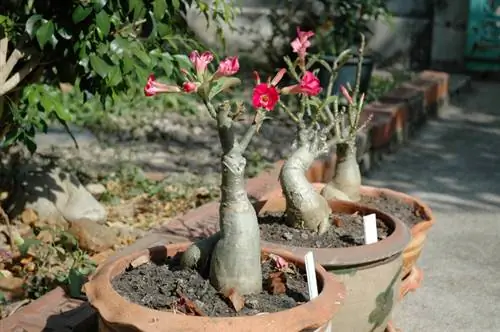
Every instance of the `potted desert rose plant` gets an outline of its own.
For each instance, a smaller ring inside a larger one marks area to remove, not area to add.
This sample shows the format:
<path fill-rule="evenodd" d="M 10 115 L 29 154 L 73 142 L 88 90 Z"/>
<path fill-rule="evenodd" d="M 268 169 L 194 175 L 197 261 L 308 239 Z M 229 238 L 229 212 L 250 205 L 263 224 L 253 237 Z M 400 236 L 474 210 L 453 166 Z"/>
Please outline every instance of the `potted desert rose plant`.
<path fill-rule="evenodd" d="M 222 174 L 219 216 L 220 220 L 220 231 L 212 236 L 197 242 L 162 246 L 134 253 L 102 265 L 84 287 L 90 303 L 99 313 L 100 331 L 252 331 L 324 331 L 341 304 L 346 289 L 320 266 L 316 266 L 319 296 L 309 301 L 306 280 L 303 270 L 304 261 L 299 257 L 278 249 L 267 249 L 261 247 L 257 214 L 247 195 L 244 176 L 246 162 L 243 153 L 266 118 L 266 112 L 272 110 L 278 98 L 273 89 L 285 72 L 280 72 L 273 80 L 258 85 L 255 89 L 255 114 L 252 123 L 242 137 L 237 137 L 234 128 L 234 121 L 244 110 L 243 104 L 227 101 L 214 105 L 214 97 L 241 82 L 234 76 L 239 70 L 238 59 L 234 56 L 221 61 L 215 73 L 209 69 L 214 56 L 208 52 L 199 53 L 195 51 L 189 56 L 192 67 L 180 70 L 185 74 L 185 82 L 180 86 L 163 84 L 150 77 L 145 88 L 145 95 L 152 96 L 161 93 L 186 93 L 196 95 L 203 101 L 210 116 L 216 121 L 222 150 L 221 163 Z"/>
<path fill-rule="evenodd" d="M 332 329 L 338 331 L 381 332 L 388 326 L 391 313 L 399 297 L 399 291 L 403 274 L 403 259 L 402 254 L 410 239 L 408 228 L 402 221 L 378 209 L 357 203 L 361 196 L 361 177 L 356 158 L 356 134 L 366 126 L 366 122 L 360 123 L 364 95 L 359 93 L 360 75 L 363 57 L 364 37 L 361 37 L 356 83 L 352 92 L 342 86 L 341 91 L 347 102 L 347 106 L 340 106 L 338 97 L 330 94 L 340 65 L 349 54 L 345 52 L 331 65 L 323 61 L 319 61 L 331 75 L 324 96 L 320 98 L 322 89 L 315 72 L 310 71 L 319 57 L 307 56 L 308 40 L 315 34 L 298 30 L 298 36 L 291 44 L 298 56 L 294 62 L 287 58 L 289 75 L 296 79 L 298 84 L 278 90 L 279 94 L 296 96 L 299 100 L 299 109 L 293 110 L 280 101 L 282 107 L 296 125 L 297 132 L 295 148 L 284 163 L 279 177 L 281 188 L 268 194 L 257 205 L 262 238 L 269 247 L 285 249 L 300 255 L 312 250 L 321 265 L 341 279 L 347 288 L 346 301 L 332 322 Z M 329 152 L 333 145 L 336 149 L 336 170 L 328 185 L 314 184 L 305 176 L 316 159 Z M 363 216 L 375 213 L 377 220 L 378 242 L 365 246 L 364 238 Z"/>

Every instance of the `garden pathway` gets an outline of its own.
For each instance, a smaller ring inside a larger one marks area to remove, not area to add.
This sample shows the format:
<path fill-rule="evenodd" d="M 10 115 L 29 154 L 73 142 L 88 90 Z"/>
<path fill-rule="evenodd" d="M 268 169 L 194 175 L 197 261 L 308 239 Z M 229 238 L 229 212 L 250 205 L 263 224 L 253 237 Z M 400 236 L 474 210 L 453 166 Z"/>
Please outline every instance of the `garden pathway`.
<path fill-rule="evenodd" d="M 365 182 L 370 185 L 385 186 L 416 195 L 429 203 L 435 214 L 436 222 L 429 235 L 419 265 L 424 270 L 424 280 L 421 288 L 414 293 L 409 293 L 394 315 L 395 324 L 404 332 L 487 332 L 499 331 L 500 327 L 500 105 L 500 83 L 473 81 L 470 91 L 454 99 L 439 120 L 431 120 L 422 131 L 408 146 L 383 163 L 381 168 L 372 172 Z"/>

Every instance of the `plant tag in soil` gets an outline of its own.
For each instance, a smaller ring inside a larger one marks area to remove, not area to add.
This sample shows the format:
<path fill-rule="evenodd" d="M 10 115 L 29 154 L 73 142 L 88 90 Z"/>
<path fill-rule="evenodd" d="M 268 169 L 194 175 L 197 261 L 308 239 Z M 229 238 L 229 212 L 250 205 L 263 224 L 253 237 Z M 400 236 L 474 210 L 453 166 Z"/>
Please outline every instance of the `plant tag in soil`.
<path fill-rule="evenodd" d="M 374 214 L 369 214 L 371 215 L 364 216 L 363 219 L 364 226 L 365 242 L 366 245 L 370 244 L 375 243 L 378 241 L 377 229 L 376 220 L 376 215 Z"/>
<path fill-rule="evenodd" d="M 309 294 L 310 300 L 311 300 L 318 296 L 318 290 L 316 277 L 316 273 L 314 261 L 313 253 L 314 252 L 310 251 L 304 256 L 306 269 L 308 288 Z"/>

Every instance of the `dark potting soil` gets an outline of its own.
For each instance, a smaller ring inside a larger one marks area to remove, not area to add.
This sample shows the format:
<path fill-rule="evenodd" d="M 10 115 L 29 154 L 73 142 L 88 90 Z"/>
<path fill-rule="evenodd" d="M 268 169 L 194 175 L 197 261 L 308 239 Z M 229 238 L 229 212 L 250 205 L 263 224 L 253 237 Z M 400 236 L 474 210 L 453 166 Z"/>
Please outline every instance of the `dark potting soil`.
<path fill-rule="evenodd" d="M 217 291 L 207 279 L 194 270 L 181 268 L 179 264 L 179 257 L 169 258 L 165 261 L 158 263 L 148 262 L 135 268 L 130 268 L 112 280 L 112 285 L 117 292 L 129 301 L 156 310 L 179 312 L 190 315 L 220 317 L 253 315 L 265 312 L 276 312 L 292 308 L 309 300 L 306 274 L 289 263 L 286 268 L 279 270 L 274 260 L 267 257 L 262 263 L 263 279 L 263 289 L 261 293 L 242 297 L 237 294 L 225 296 Z M 234 310 L 238 303 L 244 306 L 238 311 Z"/>
<path fill-rule="evenodd" d="M 320 235 L 314 231 L 294 228 L 286 224 L 286 214 L 281 212 L 265 214 L 259 218 L 261 237 L 264 241 L 279 243 L 286 245 L 315 248 L 338 248 L 364 245 L 364 232 L 363 219 L 362 215 L 357 214 L 335 213 L 331 214 L 332 227 L 326 232 Z M 377 218 L 378 241 L 384 239 L 393 231 L 389 227 Z"/>
<path fill-rule="evenodd" d="M 396 198 L 390 197 L 386 195 L 382 195 L 378 197 L 362 196 L 359 204 L 369 206 L 377 209 L 381 211 L 398 219 L 404 223 L 410 228 L 418 223 L 428 219 L 424 212 L 417 206 L 408 203 Z"/>

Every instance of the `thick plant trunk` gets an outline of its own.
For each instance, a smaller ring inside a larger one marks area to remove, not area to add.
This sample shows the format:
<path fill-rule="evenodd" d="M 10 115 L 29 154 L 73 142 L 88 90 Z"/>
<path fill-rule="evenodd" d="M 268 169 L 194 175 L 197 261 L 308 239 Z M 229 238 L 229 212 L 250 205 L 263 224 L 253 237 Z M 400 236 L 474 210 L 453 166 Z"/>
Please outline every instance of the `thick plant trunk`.
<path fill-rule="evenodd" d="M 220 239 L 215 246 L 210 267 L 210 279 L 213 286 L 223 291 L 233 288 L 240 294 L 249 294 L 261 291 L 262 285 L 260 234 L 256 212 L 249 199 L 244 187 L 244 179 L 245 159 L 239 152 L 223 156 L 222 187 L 220 213 Z"/>
<path fill-rule="evenodd" d="M 331 225 L 330 220 L 331 211 L 327 202 L 320 194 L 315 191 L 313 186 L 307 179 L 305 174 L 317 157 L 324 152 L 324 148 L 318 148 L 317 144 L 305 144 L 294 151 L 282 168 L 280 175 L 281 186 L 286 200 L 286 211 L 288 222 L 292 227 L 312 230 L 321 234 L 327 231 Z"/>
<path fill-rule="evenodd" d="M 361 174 L 356 157 L 356 146 L 342 143 L 337 145 L 337 157 L 335 174 L 330 182 L 323 188 L 322 195 L 328 200 L 335 199 L 355 201 L 360 201 Z"/>
<path fill-rule="evenodd" d="M 246 193 L 244 176 L 246 163 L 243 153 L 256 130 L 256 125 L 252 126 L 240 142 L 236 141 L 232 125 L 232 120 L 226 110 L 220 110 L 217 117 L 220 138 L 223 149 L 220 214 L 220 232 L 207 239 L 202 240 L 196 243 L 185 252 L 182 258 L 182 264 L 186 267 L 194 267 L 203 270 L 209 266 L 209 275 L 211 284 L 222 293 L 233 288 L 238 294 L 243 295 L 261 292 L 262 288 L 260 233 L 256 212 Z"/>

